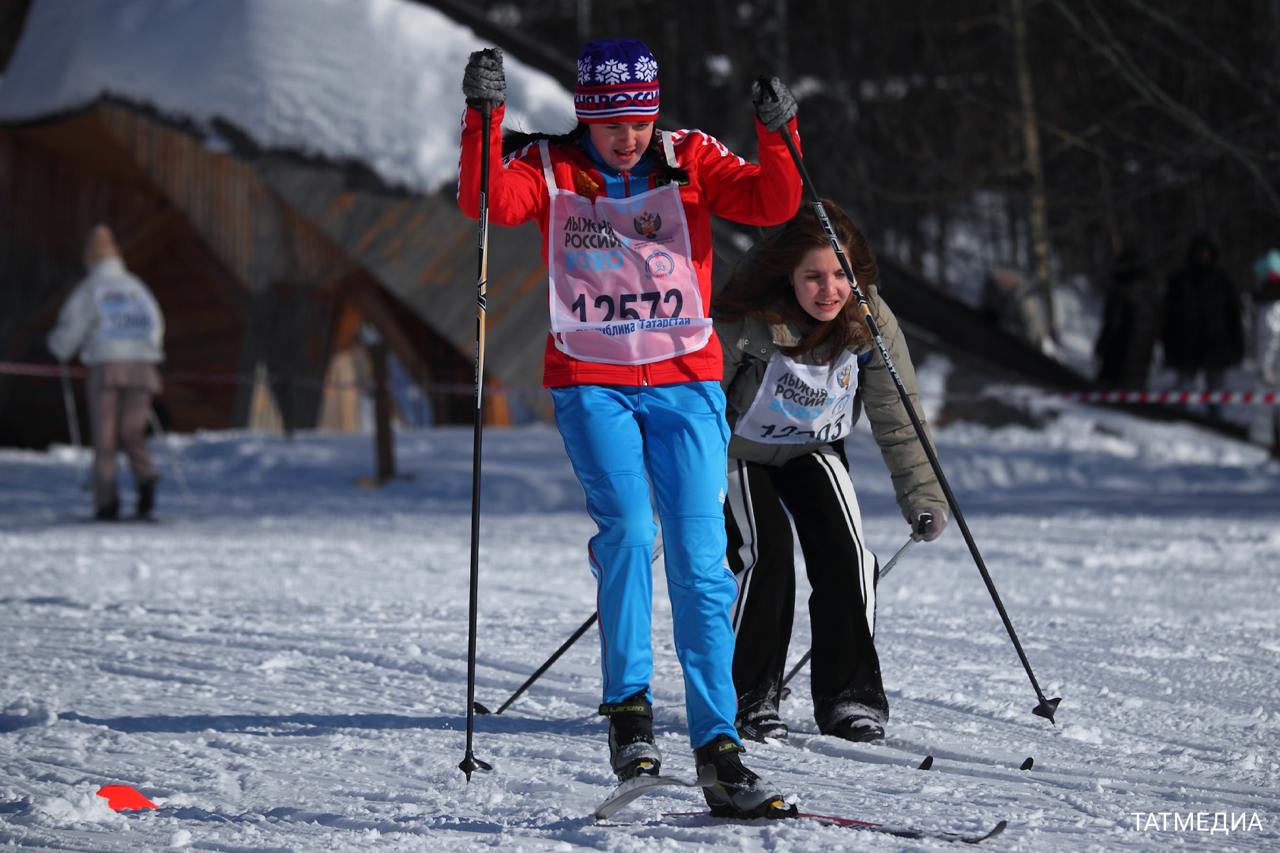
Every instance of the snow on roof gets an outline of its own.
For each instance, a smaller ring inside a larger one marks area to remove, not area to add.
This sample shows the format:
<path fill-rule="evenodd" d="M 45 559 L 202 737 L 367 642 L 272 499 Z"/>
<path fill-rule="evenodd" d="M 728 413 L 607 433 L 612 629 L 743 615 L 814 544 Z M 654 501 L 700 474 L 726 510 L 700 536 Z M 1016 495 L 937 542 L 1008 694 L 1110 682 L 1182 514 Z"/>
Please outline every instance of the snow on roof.
<path fill-rule="evenodd" d="M 21 40 L 0 86 L 0 122 L 36 121 L 87 106 L 107 94 L 207 128 L 214 117 L 230 122 L 263 147 L 364 163 L 388 182 L 418 191 L 432 191 L 456 177 L 462 99 L 460 83 L 469 52 L 489 45 L 435 9 L 402 0 L 220 0 L 216 2 L 133 0 L 86 3 L 81 0 L 37 0 L 30 10 Z M 572 97 L 555 79 L 506 56 L 509 103 L 507 126 L 558 132 L 574 126 Z"/>

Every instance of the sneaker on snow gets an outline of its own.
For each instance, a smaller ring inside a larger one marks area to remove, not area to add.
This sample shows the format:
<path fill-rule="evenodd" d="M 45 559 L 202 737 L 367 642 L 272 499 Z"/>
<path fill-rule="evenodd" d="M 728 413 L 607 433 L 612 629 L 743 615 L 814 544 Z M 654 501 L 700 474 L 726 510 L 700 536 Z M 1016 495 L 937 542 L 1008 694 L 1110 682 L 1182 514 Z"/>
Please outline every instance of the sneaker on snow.
<path fill-rule="evenodd" d="M 789 729 L 786 723 L 781 720 L 776 706 L 770 699 L 748 708 L 740 709 L 735 723 L 739 736 L 745 739 L 762 742 L 768 739 L 785 740 L 789 734 Z"/>
<path fill-rule="evenodd" d="M 760 817 L 773 818 L 795 817 L 798 808 L 787 803 L 779 790 L 743 765 L 739 755 L 746 750 L 727 735 L 719 735 L 711 742 L 694 750 L 698 776 L 702 780 L 709 772 L 714 783 L 702 790 L 713 815 L 721 817 L 754 818 Z"/>
<path fill-rule="evenodd" d="M 618 703 L 606 703 L 599 706 L 599 714 L 609 717 L 609 741 L 611 766 L 621 782 L 643 774 L 658 776 L 660 772 L 661 757 L 653 737 L 651 704 L 642 691 Z"/>
<path fill-rule="evenodd" d="M 823 734 L 835 736 L 852 742 L 866 742 L 882 740 L 885 736 L 884 729 L 880 722 L 873 718 L 865 716 L 851 716 L 840 720 L 823 730 Z"/>

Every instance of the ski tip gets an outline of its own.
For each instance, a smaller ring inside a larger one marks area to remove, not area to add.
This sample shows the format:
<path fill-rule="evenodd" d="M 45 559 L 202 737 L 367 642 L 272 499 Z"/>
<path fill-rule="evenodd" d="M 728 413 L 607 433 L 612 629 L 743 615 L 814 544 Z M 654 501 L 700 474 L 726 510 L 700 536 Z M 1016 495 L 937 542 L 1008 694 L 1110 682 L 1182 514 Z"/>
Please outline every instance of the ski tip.
<path fill-rule="evenodd" d="M 1004 832 L 1009 821 L 1002 819 L 997 823 L 993 829 L 977 841 L 984 841 L 992 838 Z"/>
<path fill-rule="evenodd" d="M 1027 771 L 1032 769 L 1034 765 L 1034 757 L 1028 756 L 1022 763 L 1020 766 L 1020 770 Z"/>
<path fill-rule="evenodd" d="M 108 806 L 114 811 L 156 809 L 156 805 L 146 797 L 134 788 L 124 785 L 108 785 L 102 787 L 97 791 L 97 795 L 107 799 Z"/>
<path fill-rule="evenodd" d="M 926 771 L 932 768 L 934 761 L 934 757 L 931 755 L 926 755 L 917 768 L 919 770 Z"/>

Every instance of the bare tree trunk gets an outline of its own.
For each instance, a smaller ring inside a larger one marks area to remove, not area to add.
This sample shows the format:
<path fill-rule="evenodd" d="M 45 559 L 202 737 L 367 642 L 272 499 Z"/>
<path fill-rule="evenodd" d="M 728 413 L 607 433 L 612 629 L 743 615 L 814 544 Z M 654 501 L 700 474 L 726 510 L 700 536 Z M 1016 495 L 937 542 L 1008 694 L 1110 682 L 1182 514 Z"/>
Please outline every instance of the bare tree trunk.
<path fill-rule="evenodd" d="M 1027 49 L 1027 37 L 1023 0 L 1010 0 L 1015 47 L 1015 64 L 1020 107 L 1025 166 L 1031 180 L 1030 229 L 1033 280 L 1035 289 L 1043 295 L 1051 335 L 1056 341 L 1056 315 L 1050 278 L 1046 196 L 1043 166 L 1041 158 L 1039 133 Z"/>

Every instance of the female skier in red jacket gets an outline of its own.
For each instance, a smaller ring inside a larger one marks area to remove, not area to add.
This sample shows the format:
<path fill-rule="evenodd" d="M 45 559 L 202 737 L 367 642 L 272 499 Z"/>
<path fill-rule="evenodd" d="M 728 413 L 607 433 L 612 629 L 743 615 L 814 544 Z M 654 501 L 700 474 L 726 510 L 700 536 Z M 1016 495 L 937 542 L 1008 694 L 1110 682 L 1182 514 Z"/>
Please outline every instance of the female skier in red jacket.
<path fill-rule="evenodd" d="M 677 651 L 684 674 L 690 737 L 698 767 L 714 766 L 717 783 L 704 791 L 713 811 L 729 814 L 782 816 L 789 811 L 780 792 L 741 764 L 732 669 L 734 638 L 729 615 L 737 587 L 725 563 L 723 512 L 727 442 L 721 352 L 709 315 L 712 251 L 710 217 L 714 215 L 753 226 L 784 222 L 798 209 L 802 184 L 777 129 L 794 124 L 795 100 L 779 81 L 772 81 L 777 97 L 766 100 L 755 89 L 759 165 L 746 162 L 702 130 L 658 131 L 658 64 L 644 43 L 632 40 L 589 41 L 580 52 L 575 100 L 578 127 L 563 136 L 536 135 L 492 172 L 487 202 L 493 224 L 515 226 L 534 219 L 540 227 L 547 270 L 550 329 L 545 352 L 544 383 L 553 396 L 556 422 L 599 532 L 589 541 L 588 556 L 597 584 L 603 679 L 601 713 L 609 718 L 611 765 L 621 779 L 658 771 L 661 759 L 652 736 L 651 551 L 655 533 L 650 506 L 650 486 L 660 516 Z M 463 125 L 458 199 L 464 214 L 479 216 L 481 146 L 490 145 L 492 162 L 499 162 L 505 85 L 500 53 L 492 49 L 473 53 L 462 84 L 468 103 Z M 480 106 L 493 108 L 487 140 Z"/>

